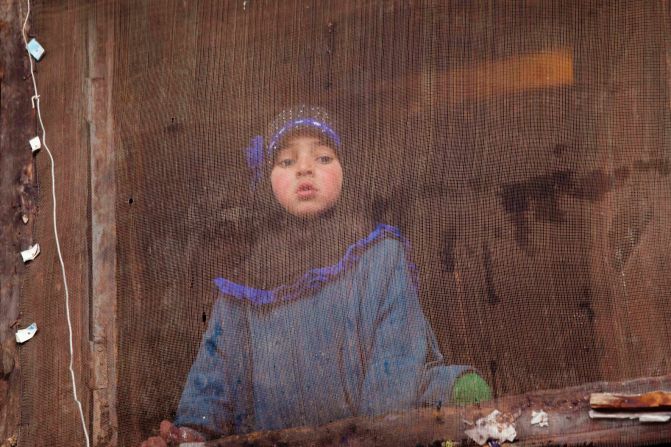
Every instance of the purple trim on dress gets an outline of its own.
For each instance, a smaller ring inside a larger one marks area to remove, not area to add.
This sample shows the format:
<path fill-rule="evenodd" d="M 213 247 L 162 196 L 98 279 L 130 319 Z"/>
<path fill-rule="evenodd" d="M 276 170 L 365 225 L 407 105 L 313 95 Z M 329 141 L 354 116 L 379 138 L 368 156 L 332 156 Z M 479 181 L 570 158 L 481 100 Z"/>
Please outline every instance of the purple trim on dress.
<path fill-rule="evenodd" d="M 389 237 L 394 237 L 402 242 L 405 249 L 407 262 L 414 287 L 418 287 L 417 268 L 409 259 L 410 255 L 410 242 L 402 236 L 399 229 L 389 225 L 379 224 L 371 234 L 348 247 L 345 254 L 337 264 L 325 267 L 310 270 L 294 283 L 290 285 L 283 285 L 271 290 L 258 289 L 238 284 L 223 278 L 216 278 L 212 280 L 221 292 L 242 300 L 247 300 L 256 305 L 262 305 L 292 300 L 318 291 L 325 285 L 353 267 L 360 259 L 364 252 L 374 243 Z"/>
<path fill-rule="evenodd" d="M 336 149 L 340 149 L 340 139 L 337 133 L 325 123 L 313 118 L 297 118 L 299 119 L 290 120 L 273 135 L 268 144 L 267 153 L 269 160 L 272 160 L 272 155 L 275 150 L 277 145 L 285 133 L 292 129 L 300 127 L 314 127 L 316 128 L 325 134 L 333 141 L 336 146 Z"/>

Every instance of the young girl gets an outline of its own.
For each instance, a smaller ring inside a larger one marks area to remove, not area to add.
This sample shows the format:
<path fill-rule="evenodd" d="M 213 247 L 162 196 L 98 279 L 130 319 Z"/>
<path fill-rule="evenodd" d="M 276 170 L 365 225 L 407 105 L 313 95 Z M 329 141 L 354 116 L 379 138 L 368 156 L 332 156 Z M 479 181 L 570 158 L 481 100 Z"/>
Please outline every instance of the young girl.
<path fill-rule="evenodd" d="M 372 226 L 352 214 L 350 205 L 356 199 L 349 190 L 343 165 L 348 153 L 326 112 L 322 108 L 301 106 L 284 111 L 270 126 L 266 144 L 252 152 L 252 166 L 258 167 L 256 193 L 265 216 L 245 267 L 245 286 L 219 277 L 214 282 L 220 293 L 198 354 L 190 372 L 180 402 L 174 426 L 164 421 L 161 430 L 164 440 L 185 441 L 245 432 L 320 425 L 339 419 L 451 403 L 464 404 L 491 398 L 487 384 L 470 367 L 445 365 L 433 333 L 424 316 L 418 300 L 414 266 L 408 259 L 408 245 L 396 228 L 385 225 Z"/>

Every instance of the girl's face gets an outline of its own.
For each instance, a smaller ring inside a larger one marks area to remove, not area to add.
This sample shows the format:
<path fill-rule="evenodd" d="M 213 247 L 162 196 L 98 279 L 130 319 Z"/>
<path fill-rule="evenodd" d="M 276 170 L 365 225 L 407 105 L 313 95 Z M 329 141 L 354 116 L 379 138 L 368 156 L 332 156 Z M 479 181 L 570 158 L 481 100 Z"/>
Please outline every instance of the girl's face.
<path fill-rule="evenodd" d="M 270 177 L 272 189 L 275 197 L 282 206 L 291 214 L 298 217 L 309 217 L 316 216 L 330 209 L 336 202 L 340 196 L 342 188 L 343 176 L 342 168 L 334 149 L 327 145 L 320 139 L 314 136 L 296 136 L 289 139 L 276 154 L 275 161 Z"/>

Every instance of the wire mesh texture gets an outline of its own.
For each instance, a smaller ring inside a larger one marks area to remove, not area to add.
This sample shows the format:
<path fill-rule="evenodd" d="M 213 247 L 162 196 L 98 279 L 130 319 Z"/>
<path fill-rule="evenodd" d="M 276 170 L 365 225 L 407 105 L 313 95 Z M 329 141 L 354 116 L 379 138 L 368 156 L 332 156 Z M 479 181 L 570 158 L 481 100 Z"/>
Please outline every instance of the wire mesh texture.
<path fill-rule="evenodd" d="M 434 387 L 429 366 L 462 367 L 437 378 L 447 405 L 454 379 L 467 370 L 479 374 L 495 397 L 593 382 L 670 374 L 671 330 L 669 228 L 671 220 L 669 138 L 669 6 L 663 1 L 443 1 L 315 0 L 179 1 L 114 1 L 113 103 L 116 175 L 118 378 L 119 445 L 132 446 L 156 432 L 161 420 L 187 420 L 186 407 L 208 422 L 190 424 L 214 436 L 272 428 L 321 424 L 337 418 L 406 410 L 427 403 L 414 397 Z M 333 157 L 316 159 L 296 194 L 307 202 L 328 188 L 318 180 L 324 166 L 342 165 L 342 188 L 336 201 L 307 216 L 290 212 L 280 199 L 279 169 L 297 169 L 307 140 Z M 67 35 L 47 18 L 81 13 L 76 1 L 38 4 L 35 27 Z M 40 313 L 43 326 L 64 330 L 60 309 L 31 305 L 31 288 L 24 291 L 24 313 Z M 58 374 L 46 383 L 41 377 L 62 364 L 26 367 L 27 381 L 59 391 L 69 387 Z M 339 141 L 316 125 L 303 122 L 285 136 L 277 130 L 297 116 L 330 126 Z M 26 347 L 26 360 L 60 350 L 61 346 Z M 26 391 L 23 413 L 28 422 L 38 392 Z M 87 214 L 75 202 L 62 212 Z M 191 393 L 199 394 L 199 403 L 189 407 Z M 418 370 L 409 351 L 422 357 Z M 71 40 L 86 41 L 83 30 Z M 282 165 L 286 153 L 297 157 Z"/>

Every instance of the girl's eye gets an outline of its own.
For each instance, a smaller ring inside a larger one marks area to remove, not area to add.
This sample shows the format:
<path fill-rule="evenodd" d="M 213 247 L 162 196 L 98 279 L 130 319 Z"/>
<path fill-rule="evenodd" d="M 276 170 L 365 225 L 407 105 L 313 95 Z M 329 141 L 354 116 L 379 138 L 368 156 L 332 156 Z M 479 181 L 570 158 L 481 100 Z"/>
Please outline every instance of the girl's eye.
<path fill-rule="evenodd" d="M 277 165 L 284 168 L 290 167 L 294 162 L 294 160 L 290 159 L 283 159 L 278 162 Z"/>
<path fill-rule="evenodd" d="M 322 164 L 327 164 L 334 160 L 332 156 L 324 155 L 326 156 L 321 156 L 316 159 Z"/>

